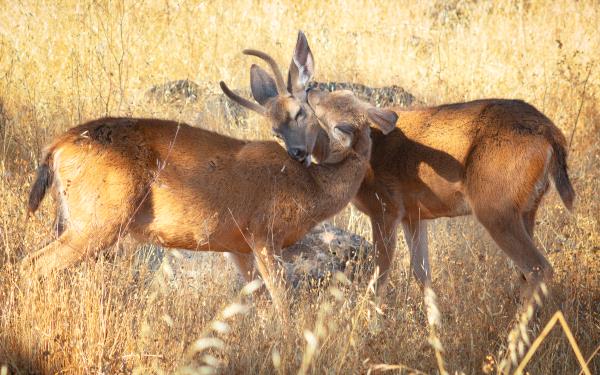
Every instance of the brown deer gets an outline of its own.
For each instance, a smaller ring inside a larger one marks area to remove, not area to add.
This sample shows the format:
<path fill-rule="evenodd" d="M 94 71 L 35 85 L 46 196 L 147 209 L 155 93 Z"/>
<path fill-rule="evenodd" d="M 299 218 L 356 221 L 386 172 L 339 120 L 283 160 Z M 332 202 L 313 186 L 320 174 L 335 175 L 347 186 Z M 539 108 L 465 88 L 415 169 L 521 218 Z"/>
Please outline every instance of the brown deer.
<path fill-rule="evenodd" d="M 254 266 L 247 255 L 252 254 L 259 272 L 276 305 L 285 308 L 282 277 L 275 257 L 282 248 L 295 242 L 319 222 L 332 216 L 345 207 L 356 194 L 368 168 L 371 149 L 370 125 L 377 125 L 386 133 L 394 129 L 396 116 L 393 112 L 374 108 L 357 100 L 314 91 L 307 98 L 302 89 L 312 75 L 312 60 L 307 68 L 305 39 L 300 38 L 294 58 L 298 64 L 289 75 L 290 89 L 302 93 L 303 102 L 288 91 L 278 67 L 270 57 L 258 51 L 246 51 L 267 60 L 274 72 L 275 81 L 264 71 L 256 66 L 251 69 L 251 84 L 256 103 L 236 96 L 221 82 L 224 92 L 238 102 L 270 119 L 275 132 L 285 138 L 289 153 L 297 160 L 303 161 L 307 168 L 289 158 L 284 148 L 274 141 L 244 141 L 172 121 L 154 119 L 104 118 L 82 124 L 57 137 L 46 149 L 29 197 L 29 213 L 35 212 L 48 189 L 52 188 L 58 207 L 58 239 L 29 256 L 23 262 L 24 272 L 34 272 L 40 276 L 65 268 L 113 244 L 128 232 L 138 241 L 187 250 L 230 252 L 246 278 L 250 278 Z M 307 162 L 316 146 L 323 161 L 317 166 Z M 307 103 L 330 115 L 318 120 Z M 325 127 L 318 145 L 314 141 L 321 126 Z"/>
<path fill-rule="evenodd" d="M 427 243 L 427 219 L 474 214 L 497 244 L 513 261 L 521 272 L 528 285 L 523 292 L 526 297 L 538 283 L 552 278 L 552 268 L 542 252 L 536 248 L 533 239 L 536 211 L 548 188 L 550 176 L 566 207 L 571 211 L 575 195 L 567 174 L 565 139 L 561 131 L 544 115 L 531 105 L 519 100 L 490 99 L 404 111 L 395 109 L 399 117 L 398 128 L 386 139 L 375 131 L 373 135 L 374 149 L 371 160 L 373 172 L 364 182 L 354 202 L 358 208 L 370 216 L 374 238 L 380 250 L 378 262 L 383 278 L 380 284 L 385 284 L 386 275 L 394 255 L 397 223 L 401 222 L 411 255 L 412 271 L 422 285 L 430 284 L 431 276 Z"/>
<path fill-rule="evenodd" d="M 531 105 L 519 100 L 490 99 L 411 110 L 393 109 L 398 116 L 397 128 L 385 137 L 375 128 L 372 133 L 373 148 L 370 170 L 353 202 L 357 208 L 370 217 L 380 273 L 378 292 L 382 294 L 394 255 L 398 223 L 402 225 L 411 257 L 411 268 L 418 281 L 424 286 L 430 284 L 431 276 L 427 240 L 427 220 L 473 214 L 486 229 L 497 244 L 514 262 L 528 283 L 522 292 L 526 298 L 538 282 L 552 278 L 552 268 L 542 252 L 536 248 L 533 239 L 536 211 L 549 186 L 550 176 L 566 208 L 571 210 L 575 196 L 567 171 L 565 138 L 561 131 L 544 115 Z M 324 138 L 324 133 L 317 136 L 317 143 Z M 316 160 L 326 155 L 314 154 Z M 320 118 L 326 115 L 315 111 Z"/>

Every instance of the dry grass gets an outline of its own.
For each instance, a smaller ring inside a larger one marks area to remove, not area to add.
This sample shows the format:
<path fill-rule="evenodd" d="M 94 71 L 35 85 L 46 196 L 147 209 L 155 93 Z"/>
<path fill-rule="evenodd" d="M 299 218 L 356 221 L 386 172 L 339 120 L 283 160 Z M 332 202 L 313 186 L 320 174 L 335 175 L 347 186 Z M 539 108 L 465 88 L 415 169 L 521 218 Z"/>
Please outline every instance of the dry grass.
<path fill-rule="evenodd" d="M 251 59 L 239 53 L 245 47 L 267 49 L 280 63 L 289 61 L 298 28 L 306 31 L 317 62 L 317 80 L 348 80 L 373 85 L 399 84 L 429 104 L 488 97 L 522 98 L 532 103 L 556 122 L 572 141 L 570 172 L 578 198 L 575 214 L 567 214 L 553 190 L 547 197 L 538 216 L 536 242 L 546 251 L 557 271 L 550 296 L 528 327 L 533 338 L 557 310 L 561 310 L 587 360 L 600 342 L 600 167 L 600 32 L 600 7 L 596 1 L 520 1 L 499 3 L 488 1 L 441 1 L 409 5 L 392 1 L 375 6 L 369 1 L 308 2 L 224 1 L 187 2 L 181 1 L 47 2 L 24 0 L 0 3 L 0 365 L 12 373 L 44 372 L 89 373 L 94 372 L 185 373 L 214 366 L 222 373 L 288 373 L 300 370 L 310 373 L 360 373 L 392 370 L 402 373 L 439 371 L 421 291 L 407 274 L 407 258 L 402 239 L 392 279 L 393 291 L 383 299 L 384 317 L 367 285 L 346 286 L 342 281 L 323 291 L 297 291 L 291 325 L 282 327 L 269 302 L 260 299 L 249 305 L 233 268 L 219 256 L 208 256 L 199 281 L 181 288 L 149 288 L 130 265 L 129 256 L 103 257 L 40 283 L 20 280 L 14 267 L 25 252 L 33 251 L 51 237 L 52 205 L 47 201 L 38 215 L 25 226 L 25 201 L 42 146 L 54 135 L 79 122 L 106 114 L 186 118 L 190 111 L 150 106 L 143 101 L 143 92 L 156 83 L 186 77 L 216 90 L 220 78 L 240 87 L 247 85 Z M 437 221 L 430 228 L 434 283 L 440 316 L 434 332 L 443 346 L 443 362 L 449 373 L 497 372 L 496 366 L 507 354 L 507 336 L 516 320 L 517 272 L 472 217 Z M 552 331 L 526 366 L 530 374 L 576 374 L 580 369 L 564 335 Z M 219 123 L 205 125 L 238 137 L 269 138 L 268 127 L 255 116 L 247 128 L 238 129 Z M 335 221 L 360 234 L 369 236 L 369 222 L 353 208 L 346 209 Z M 248 312 L 224 319 L 222 310 L 234 300 L 251 307 Z M 117 246 L 129 255 L 137 248 L 125 239 Z M 598 356 L 590 361 L 591 372 L 600 372 Z"/>

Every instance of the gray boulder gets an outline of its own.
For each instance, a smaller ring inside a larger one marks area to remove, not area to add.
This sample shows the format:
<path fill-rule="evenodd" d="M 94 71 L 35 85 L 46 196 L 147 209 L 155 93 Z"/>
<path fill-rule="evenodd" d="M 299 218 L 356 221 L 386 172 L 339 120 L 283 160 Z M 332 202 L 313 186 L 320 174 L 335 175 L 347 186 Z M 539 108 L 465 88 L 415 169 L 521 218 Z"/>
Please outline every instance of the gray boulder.
<path fill-rule="evenodd" d="M 226 97 L 216 85 L 214 89 L 204 88 L 190 80 L 186 79 L 167 82 L 163 84 L 154 86 L 146 92 L 145 96 L 150 102 L 173 106 L 192 106 L 196 113 L 191 122 L 195 125 L 201 126 L 206 123 L 217 121 L 231 128 L 245 128 L 248 124 L 248 110 Z M 419 103 L 414 96 L 402 88 L 396 85 L 373 88 L 359 83 L 339 82 L 312 82 L 309 87 L 328 91 L 345 90 L 351 90 L 361 99 L 379 107 L 397 106 L 406 107 Z M 246 89 L 232 90 L 243 97 L 251 98 L 251 91 Z"/>
<path fill-rule="evenodd" d="M 289 285 L 296 287 L 303 285 L 313 286 L 320 285 L 327 280 L 337 272 L 342 272 L 351 280 L 365 272 L 369 272 L 373 270 L 370 258 L 373 253 L 373 246 L 364 238 L 326 222 L 312 229 L 307 235 L 295 244 L 282 251 L 282 260 L 285 267 Z"/>
<path fill-rule="evenodd" d="M 198 107 L 198 111 L 194 118 L 193 123 L 200 126 L 208 121 L 215 120 L 227 125 L 229 128 L 246 128 L 248 124 L 249 111 L 240 105 L 226 97 L 222 92 L 216 93 L 206 93 Z M 251 97 L 250 90 L 231 90 L 235 93 L 243 97 Z"/>
<path fill-rule="evenodd" d="M 309 232 L 304 238 L 295 244 L 282 250 L 280 261 L 285 269 L 288 285 L 294 288 L 319 286 L 325 283 L 337 272 L 342 272 L 351 280 L 362 274 L 372 272 L 373 266 L 370 257 L 372 253 L 372 245 L 364 238 L 327 223 L 322 223 Z M 211 273 L 207 266 L 209 262 L 214 261 L 215 254 L 211 253 L 173 250 L 169 252 L 150 245 L 139 249 L 134 261 L 136 268 L 144 269 L 145 274 L 150 277 L 150 282 L 169 288 L 184 285 L 201 285 L 202 278 L 206 277 L 205 273 Z"/>
<path fill-rule="evenodd" d="M 187 79 L 171 81 L 162 84 L 154 86 L 146 92 L 145 96 L 148 101 L 164 104 L 174 104 L 195 103 L 199 97 L 205 94 L 204 90 L 201 89 L 199 85 L 192 81 Z"/>
<path fill-rule="evenodd" d="M 312 82 L 309 87 L 331 92 L 339 90 L 351 90 L 359 98 L 372 104 L 379 107 L 386 107 L 395 106 L 408 107 L 417 103 L 416 98 L 411 94 L 402 88 L 396 85 L 373 88 L 359 83 L 339 82 Z"/>

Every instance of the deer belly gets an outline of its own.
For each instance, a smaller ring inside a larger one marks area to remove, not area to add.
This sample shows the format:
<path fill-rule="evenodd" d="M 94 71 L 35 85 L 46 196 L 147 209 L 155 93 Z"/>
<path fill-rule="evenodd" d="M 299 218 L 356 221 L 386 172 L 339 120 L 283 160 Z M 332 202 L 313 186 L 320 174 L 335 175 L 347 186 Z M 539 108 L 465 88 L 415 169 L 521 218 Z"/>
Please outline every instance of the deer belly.
<path fill-rule="evenodd" d="M 247 237 L 237 229 L 231 229 L 234 227 L 218 224 L 212 224 L 204 225 L 211 220 L 208 220 L 204 223 L 192 222 L 184 220 L 169 222 L 159 220 L 148 226 L 144 232 L 145 240 L 165 247 L 182 249 L 194 251 L 211 251 L 226 252 L 230 251 L 246 253 L 251 251 Z"/>
<path fill-rule="evenodd" d="M 150 195 L 139 209 L 129 229 L 137 239 L 143 242 L 151 242 L 166 247 L 191 250 L 230 251 L 234 250 L 243 252 L 248 249 L 248 244 L 228 213 L 216 209 L 205 203 L 198 196 L 193 199 L 185 199 L 185 195 L 172 195 L 169 191 L 162 190 L 158 187 L 153 189 Z"/>
<path fill-rule="evenodd" d="M 406 211 L 406 215 L 414 218 L 429 219 L 433 219 L 441 217 L 451 217 L 467 215 L 471 212 L 469 205 L 462 192 L 454 187 L 449 187 L 443 190 L 439 186 L 435 187 L 424 185 L 421 189 L 405 194 L 404 204 Z"/>

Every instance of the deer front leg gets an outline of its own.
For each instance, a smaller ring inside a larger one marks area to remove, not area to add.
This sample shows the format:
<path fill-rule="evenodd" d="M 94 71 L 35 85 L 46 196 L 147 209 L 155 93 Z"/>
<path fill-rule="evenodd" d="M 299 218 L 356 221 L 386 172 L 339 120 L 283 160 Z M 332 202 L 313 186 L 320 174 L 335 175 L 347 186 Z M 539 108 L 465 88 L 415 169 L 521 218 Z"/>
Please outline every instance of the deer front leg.
<path fill-rule="evenodd" d="M 410 262 L 413 273 L 419 283 L 424 287 L 431 285 L 431 272 L 428 253 L 427 222 L 423 220 L 412 220 L 409 218 L 402 221 L 406 242 L 410 252 Z"/>
<path fill-rule="evenodd" d="M 385 215 L 381 218 L 371 218 L 372 234 L 376 252 L 376 264 L 379 269 L 379 278 L 377 281 L 377 295 L 382 296 L 385 292 L 388 278 L 391 266 L 393 263 L 396 244 L 397 230 L 397 218 L 389 215 Z"/>
<path fill-rule="evenodd" d="M 257 246 L 254 250 L 254 254 L 256 265 L 266 287 L 270 294 L 275 307 L 280 314 L 283 322 L 287 321 L 290 315 L 286 297 L 284 269 L 278 263 L 274 255 L 276 252 L 273 246 L 267 245 L 262 246 Z"/>
<path fill-rule="evenodd" d="M 246 283 L 248 283 L 252 281 L 258 277 L 254 264 L 254 256 L 252 253 L 248 254 L 240 253 L 223 253 L 225 257 L 232 261 L 235 265 L 240 274 L 242 275 Z"/>

